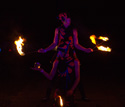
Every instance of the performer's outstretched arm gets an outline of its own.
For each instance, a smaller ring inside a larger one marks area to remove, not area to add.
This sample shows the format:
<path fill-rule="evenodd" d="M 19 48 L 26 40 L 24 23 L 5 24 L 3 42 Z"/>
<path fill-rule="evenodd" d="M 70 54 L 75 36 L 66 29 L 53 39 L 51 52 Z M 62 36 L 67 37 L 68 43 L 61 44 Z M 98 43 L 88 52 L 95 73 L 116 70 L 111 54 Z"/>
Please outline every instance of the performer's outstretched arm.
<path fill-rule="evenodd" d="M 58 63 L 58 61 L 54 61 L 52 69 L 50 73 L 47 73 L 44 69 L 40 68 L 32 68 L 33 70 L 40 71 L 47 79 L 52 80 L 55 75 L 57 69 Z"/>
<path fill-rule="evenodd" d="M 42 49 L 42 48 L 37 51 L 40 53 L 46 53 L 46 52 L 51 50 L 55 48 L 57 46 L 58 42 L 58 28 L 56 28 L 55 31 L 54 39 L 52 44 L 45 49 Z"/>
<path fill-rule="evenodd" d="M 76 29 L 73 30 L 73 34 L 74 46 L 79 50 L 81 50 L 88 53 L 92 52 L 94 51 L 90 48 L 86 48 L 80 45 L 78 41 L 78 33 Z"/>
<path fill-rule="evenodd" d="M 72 88 L 70 88 L 74 91 L 76 88 L 80 80 L 80 62 L 76 60 L 75 62 L 74 60 L 75 66 L 75 75 L 76 79 Z"/>

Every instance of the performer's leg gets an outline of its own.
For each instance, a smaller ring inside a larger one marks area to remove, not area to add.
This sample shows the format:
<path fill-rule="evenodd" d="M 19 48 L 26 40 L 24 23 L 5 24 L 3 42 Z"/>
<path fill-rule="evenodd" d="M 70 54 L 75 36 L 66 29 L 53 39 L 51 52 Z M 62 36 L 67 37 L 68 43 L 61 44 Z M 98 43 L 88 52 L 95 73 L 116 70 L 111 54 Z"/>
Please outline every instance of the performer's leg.
<path fill-rule="evenodd" d="M 77 74 L 79 76 L 78 78 L 80 78 L 81 81 L 81 78 L 80 77 L 82 77 L 80 76 L 80 61 L 76 59 L 76 60 L 74 60 L 74 64 L 75 64 L 75 72 L 77 72 Z M 78 83 L 79 86 L 79 83 Z M 80 82 L 80 81 L 79 81 Z M 78 86 L 77 86 L 78 87 Z"/>
<path fill-rule="evenodd" d="M 86 97 L 83 84 L 82 85 L 83 80 L 81 76 L 81 72 L 80 74 L 80 81 L 77 87 L 78 87 L 79 90 L 82 97 L 81 99 L 85 101 L 88 101 L 88 98 Z M 80 64 L 79 60 L 76 60 L 74 61 L 75 65 L 75 71 L 76 69 L 79 73 L 80 71 Z"/>
<path fill-rule="evenodd" d="M 46 97 L 49 98 L 50 98 L 51 93 L 53 85 L 53 80 L 51 81 L 50 82 L 46 92 Z"/>
<path fill-rule="evenodd" d="M 85 93 L 83 81 L 82 74 L 83 76 L 83 72 L 80 73 L 80 78 L 81 78 L 79 83 L 78 88 L 80 92 L 81 96 L 81 99 L 85 101 L 89 101 L 89 100 L 86 95 Z"/>
<path fill-rule="evenodd" d="M 50 82 L 46 92 L 46 97 L 45 97 L 41 100 L 45 101 L 49 99 L 51 94 L 52 89 L 55 79 L 52 79 Z M 53 64 L 52 70 L 56 70 L 58 65 L 58 62 L 60 61 L 56 60 L 55 60 Z"/>
<path fill-rule="evenodd" d="M 73 94 L 70 96 L 66 96 L 65 100 L 66 98 L 66 107 L 76 107 L 76 104 L 74 98 L 74 94 L 76 89 L 75 89 Z M 75 59 L 77 60 L 74 60 L 75 70 L 74 68 L 76 75 L 75 73 L 76 77 L 81 78 L 79 77 L 80 73 L 80 64 L 79 60 Z M 78 84 L 77 81 L 76 83 L 72 83 L 74 84 Z M 74 82 L 75 80 L 77 78 L 74 78 Z M 77 88 L 77 85 L 76 86 Z M 71 85 L 71 87 L 72 87 L 72 86 Z"/>
<path fill-rule="evenodd" d="M 45 101 L 49 100 L 51 93 L 53 85 L 53 80 L 51 80 L 48 87 L 47 86 L 46 94 L 44 98 L 41 99 L 44 101 Z"/>
<path fill-rule="evenodd" d="M 82 80 L 80 80 L 78 87 L 79 90 L 82 97 L 82 98 L 86 98 L 86 97 L 83 84 L 82 85 Z"/>

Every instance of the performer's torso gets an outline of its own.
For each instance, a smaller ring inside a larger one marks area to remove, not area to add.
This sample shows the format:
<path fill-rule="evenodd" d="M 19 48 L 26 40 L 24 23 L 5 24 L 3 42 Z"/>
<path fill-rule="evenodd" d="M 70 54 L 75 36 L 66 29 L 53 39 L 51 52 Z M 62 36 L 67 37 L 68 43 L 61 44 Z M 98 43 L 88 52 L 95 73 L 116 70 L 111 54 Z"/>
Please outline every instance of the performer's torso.
<path fill-rule="evenodd" d="M 57 51 L 58 51 L 56 59 L 59 60 L 58 71 L 57 69 L 58 80 L 57 84 L 58 84 L 57 86 L 61 88 L 61 89 L 65 87 L 67 89 L 69 89 L 72 85 L 73 82 L 71 81 L 74 81 L 75 74 L 74 69 L 74 59 L 76 59 L 76 55 L 73 42 L 73 29 L 71 27 L 67 28 L 63 27 L 65 26 L 61 26 L 57 29 L 59 30 L 58 41 L 58 47 Z"/>
<path fill-rule="evenodd" d="M 63 58 L 74 57 L 75 53 L 73 41 L 73 29 L 70 27 L 66 28 L 63 26 L 61 26 L 58 28 L 59 32 L 58 39 L 59 37 L 58 44 L 58 52 L 57 57 Z"/>

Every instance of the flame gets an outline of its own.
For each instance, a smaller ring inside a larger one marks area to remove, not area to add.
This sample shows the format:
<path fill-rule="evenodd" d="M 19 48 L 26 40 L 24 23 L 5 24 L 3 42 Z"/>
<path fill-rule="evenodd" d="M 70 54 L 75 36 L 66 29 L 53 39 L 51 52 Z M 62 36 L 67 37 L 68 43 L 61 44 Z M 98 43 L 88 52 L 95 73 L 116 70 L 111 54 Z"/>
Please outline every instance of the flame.
<path fill-rule="evenodd" d="M 95 44 L 98 49 L 99 50 L 109 52 L 111 52 L 111 48 L 102 46 L 98 46 L 98 44 L 96 44 L 96 39 L 95 41 L 96 37 L 95 35 L 91 35 L 90 38 L 93 44 Z M 108 41 L 109 39 L 110 38 L 106 37 L 99 36 L 98 39 L 100 39 L 104 41 Z"/>
<path fill-rule="evenodd" d="M 102 46 L 97 46 L 98 50 L 104 51 L 111 52 L 111 48 Z"/>
<path fill-rule="evenodd" d="M 26 55 L 24 54 L 26 53 L 22 52 L 22 46 L 24 45 L 23 41 L 24 43 L 24 39 L 21 38 L 21 36 L 19 36 L 19 39 L 15 41 L 14 42 L 16 46 L 18 53 L 22 56 Z"/>
<path fill-rule="evenodd" d="M 37 67 L 40 68 L 40 66 Z"/>
<path fill-rule="evenodd" d="M 95 41 L 96 36 L 95 35 L 91 35 L 90 38 L 93 44 L 96 44 L 96 39 Z"/>
<path fill-rule="evenodd" d="M 58 96 L 60 100 L 60 106 L 63 107 L 63 100 L 61 96 Z"/>
<path fill-rule="evenodd" d="M 100 36 L 101 37 L 97 38 L 102 40 L 105 41 L 109 40 L 109 38 L 108 37 L 104 37 Z"/>

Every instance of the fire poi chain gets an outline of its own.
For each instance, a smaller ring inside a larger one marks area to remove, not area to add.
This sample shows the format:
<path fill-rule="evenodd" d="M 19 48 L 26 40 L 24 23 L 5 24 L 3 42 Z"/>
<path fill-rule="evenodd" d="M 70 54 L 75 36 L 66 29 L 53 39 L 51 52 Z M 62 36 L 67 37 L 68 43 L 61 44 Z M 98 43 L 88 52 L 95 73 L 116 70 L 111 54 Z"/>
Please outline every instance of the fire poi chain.
<path fill-rule="evenodd" d="M 100 47 L 96 42 L 96 38 L 104 41 L 108 41 L 110 39 L 108 37 L 104 37 L 100 36 L 98 38 L 94 35 L 91 35 L 90 38 L 93 44 L 95 44 L 98 50 L 109 52 L 111 52 L 111 48 L 109 47 L 105 47 L 101 45 Z"/>

